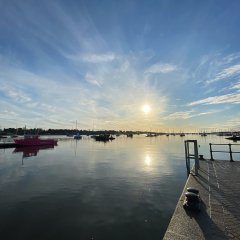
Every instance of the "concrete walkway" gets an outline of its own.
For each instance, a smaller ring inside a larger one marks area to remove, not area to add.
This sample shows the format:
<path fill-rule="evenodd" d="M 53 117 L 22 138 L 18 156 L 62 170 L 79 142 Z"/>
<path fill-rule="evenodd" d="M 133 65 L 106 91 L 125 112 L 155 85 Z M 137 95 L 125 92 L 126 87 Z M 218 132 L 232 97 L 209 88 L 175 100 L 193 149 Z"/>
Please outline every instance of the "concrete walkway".
<path fill-rule="evenodd" d="M 194 240 L 199 239 L 212 239 L 216 240 L 227 239 L 240 239 L 240 162 L 218 161 L 220 160 L 211 161 L 207 160 L 205 161 L 200 161 L 200 167 L 198 176 L 189 175 L 186 185 L 180 198 L 170 223 L 164 237 L 165 240 L 188 239 Z M 199 189 L 201 200 L 202 198 L 201 211 L 198 213 L 194 213 L 188 212 L 183 209 L 184 193 L 186 192 L 186 188 L 190 186 Z"/>

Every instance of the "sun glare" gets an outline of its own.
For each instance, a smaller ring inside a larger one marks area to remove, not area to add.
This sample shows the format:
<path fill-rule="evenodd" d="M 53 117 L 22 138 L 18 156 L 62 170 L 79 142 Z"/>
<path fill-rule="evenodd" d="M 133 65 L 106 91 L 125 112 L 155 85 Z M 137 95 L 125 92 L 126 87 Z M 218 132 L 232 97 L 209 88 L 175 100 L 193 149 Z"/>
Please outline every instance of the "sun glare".
<path fill-rule="evenodd" d="M 145 104 L 144 106 L 143 104 L 142 111 L 147 114 L 148 113 L 151 111 L 151 107 L 147 104 Z"/>
<path fill-rule="evenodd" d="M 146 155 L 145 158 L 145 164 L 148 166 L 152 165 L 151 164 L 151 157 L 148 155 Z"/>

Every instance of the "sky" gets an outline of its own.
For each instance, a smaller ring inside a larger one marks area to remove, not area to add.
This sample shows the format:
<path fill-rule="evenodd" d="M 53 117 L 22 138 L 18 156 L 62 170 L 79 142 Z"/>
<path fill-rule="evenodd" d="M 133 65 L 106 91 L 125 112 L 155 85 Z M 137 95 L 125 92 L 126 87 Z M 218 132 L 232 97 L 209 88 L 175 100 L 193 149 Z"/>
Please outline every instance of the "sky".
<path fill-rule="evenodd" d="M 136 0 L 106 1 L 84 0 L 46 0 L 36 1 L 0 0 L 0 128 L 12 127 L 63 128 L 74 128 L 77 119 L 77 129 L 100 129 L 160 131 L 195 131 L 240 129 L 240 0 L 181 0 Z M 150 112 L 142 111 L 146 104 Z"/>

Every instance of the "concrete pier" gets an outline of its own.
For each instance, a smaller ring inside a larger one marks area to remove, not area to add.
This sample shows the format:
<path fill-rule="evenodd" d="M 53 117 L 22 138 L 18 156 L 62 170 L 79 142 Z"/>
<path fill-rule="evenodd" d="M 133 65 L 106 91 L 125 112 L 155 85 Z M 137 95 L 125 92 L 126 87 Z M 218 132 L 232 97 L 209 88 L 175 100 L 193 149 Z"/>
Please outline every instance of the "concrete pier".
<path fill-rule="evenodd" d="M 226 239 L 240 239 L 240 162 L 235 160 L 235 162 L 215 160 L 215 161 L 206 160 L 204 161 L 200 161 L 200 168 L 198 172 L 198 177 L 190 174 L 182 194 L 179 200 L 167 230 L 164 237 L 165 240 L 200 239 L 215 239 L 219 240 Z M 200 193 L 199 193 L 202 200 L 201 207 L 201 211 L 197 213 L 186 211 L 183 209 L 184 194 L 189 186 L 199 189 Z"/>

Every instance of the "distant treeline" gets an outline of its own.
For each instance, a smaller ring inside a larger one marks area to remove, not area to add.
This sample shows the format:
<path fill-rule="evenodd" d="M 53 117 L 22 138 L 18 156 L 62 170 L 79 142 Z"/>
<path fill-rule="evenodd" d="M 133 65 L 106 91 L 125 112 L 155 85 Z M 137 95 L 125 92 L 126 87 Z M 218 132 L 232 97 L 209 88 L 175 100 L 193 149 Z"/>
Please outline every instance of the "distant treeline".
<path fill-rule="evenodd" d="M 48 130 L 43 129 L 39 129 L 33 128 L 34 129 L 16 128 L 4 128 L 1 132 L 0 130 L 0 135 L 19 135 L 30 134 L 49 135 L 74 135 L 78 133 L 81 135 L 90 135 L 109 134 L 115 135 L 118 134 L 143 134 L 148 132 L 140 131 L 126 131 L 106 130 L 95 130 L 97 131 L 91 130 L 84 130 L 60 129 L 46 129 Z"/>
<path fill-rule="evenodd" d="M 112 130 L 87 130 L 67 129 L 47 129 L 35 128 L 31 129 L 19 128 L 4 128 L 2 131 L 0 128 L 0 135 L 20 135 L 29 134 L 50 135 L 74 135 L 79 133 L 81 135 L 91 135 L 108 134 L 112 135 L 121 134 L 119 135 L 126 134 L 155 134 L 159 135 L 166 134 L 166 132 L 161 132 L 145 131 L 126 131 L 118 130 L 120 131 Z M 230 131 L 222 132 L 224 131 L 220 131 L 218 132 L 207 132 L 207 134 L 216 134 L 220 136 L 239 135 L 240 135 L 240 131 L 234 131 L 228 132 Z M 198 133 L 185 132 L 185 134 L 202 134 L 200 133 L 202 132 Z M 181 133 L 175 133 L 177 135 Z M 168 132 L 167 132 L 168 134 L 172 134 Z"/>

